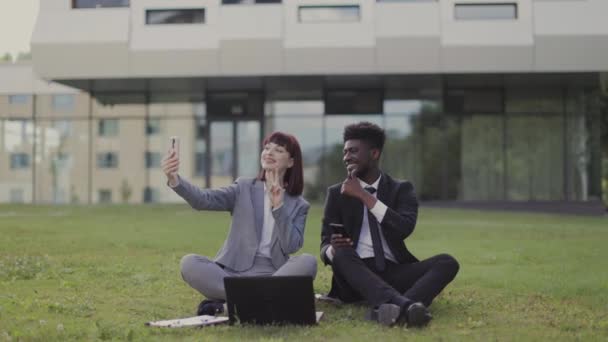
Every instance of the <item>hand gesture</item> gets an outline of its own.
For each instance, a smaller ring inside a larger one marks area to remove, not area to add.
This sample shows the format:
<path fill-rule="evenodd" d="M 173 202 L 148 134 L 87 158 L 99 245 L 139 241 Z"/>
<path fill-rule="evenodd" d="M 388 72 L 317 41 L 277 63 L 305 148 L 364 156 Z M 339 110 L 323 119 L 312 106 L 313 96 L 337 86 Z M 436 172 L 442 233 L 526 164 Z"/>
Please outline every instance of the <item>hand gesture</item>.
<path fill-rule="evenodd" d="M 361 186 L 360 182 L 356 176 L 356 170 L 351 170 L 348 174 L 347 179 L 342 183 L 341 190 L 341 194 L 351 196 L 357 198 L 361 198 L 365 191 Z"/>
<path fill-rule="evenodd" d="M 170 149 L 166 155 L 163 159 L 161 165 L 162 169 L 166 176 L 168 180 L 169 185 L 173 187 L 177 185 L 178 183 L 179 158 L 174 149 Z"/>
<path fill-rule="evenodd" d="M 272 208 L 276 208 L 280 207 L 283 203 L 283 199 L 285 190 L 283 187 L 283 183 L 282 176 L 280 176 L 278 171 L 274 169 L 268 169 L 265 173 L 267 184 L 268 189 L 268 193 L 271 202 Z"/>

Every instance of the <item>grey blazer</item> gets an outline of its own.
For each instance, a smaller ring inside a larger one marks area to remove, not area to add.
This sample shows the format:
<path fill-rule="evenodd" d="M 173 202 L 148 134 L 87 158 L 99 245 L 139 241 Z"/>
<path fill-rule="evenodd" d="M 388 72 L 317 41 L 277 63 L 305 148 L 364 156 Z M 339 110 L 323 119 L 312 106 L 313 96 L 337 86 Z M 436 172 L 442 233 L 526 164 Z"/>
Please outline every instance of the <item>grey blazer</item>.
<path fill-rule="evenodd" d="M 232 218 L 229 234 L 222 247 L 215 258 L 215 262 L 236 271 L 245 271 L 252 267 L 260 242 L 263 226 L 264 204 L 264 186 L 263 182 L 254 178 L 239 178 L 232 185 L 217 189 L 201 189 L 180 177 L 179 184 L 172 189 L 184 199 L 193 208 L 199 210 L 230 211 Z M 285 193 L 282 207 L 272 211 L 275 223 L 272 236 L 270 253 L 273 265 L 278 269 L 288 260 L 289 255 L 299 250 L 303 246 L 305 224 L 310 204 L 301 196 L 291 196 Z"/>

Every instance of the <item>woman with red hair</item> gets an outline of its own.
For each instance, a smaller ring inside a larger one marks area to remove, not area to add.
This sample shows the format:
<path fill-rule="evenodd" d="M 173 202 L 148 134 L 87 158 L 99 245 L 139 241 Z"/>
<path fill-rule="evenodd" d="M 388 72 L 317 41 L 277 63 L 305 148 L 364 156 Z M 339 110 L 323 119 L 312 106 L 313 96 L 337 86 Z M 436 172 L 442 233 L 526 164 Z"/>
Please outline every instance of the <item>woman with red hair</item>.
<path fill-rule="evenodd" d="M 168 179 L 168 185 L 194 209 L 201 210 L 227 211 L 231 213 L 232 219 L 228 236 L 223 246 L 214 259 L 195 254 L 186 255 L 181 260 L 181 273 L 184 280 L 191 286 L 207 298 L 199 304 L 197 315 L 213 315 L 223 311 L 226 296 L 223 279 L 228 276 L 308 275 L 315 278 L 317 266 L 316 257 L 306 254 L 289 257 L 303 246 L 304 231 L 309 204 L 302 196 L 303 178 L 302 153 L 297 139 L 292 135 L 280 132 L 275 132 L 264 139 L 260 158 L 261 168 L 259 175 L 255 178 L 239 178 L 232 185 L 217 189 L 200 189 L 179 176 L 179 157 L 175 150 L 170 150 L 162 163 L 162 168 Z"/>

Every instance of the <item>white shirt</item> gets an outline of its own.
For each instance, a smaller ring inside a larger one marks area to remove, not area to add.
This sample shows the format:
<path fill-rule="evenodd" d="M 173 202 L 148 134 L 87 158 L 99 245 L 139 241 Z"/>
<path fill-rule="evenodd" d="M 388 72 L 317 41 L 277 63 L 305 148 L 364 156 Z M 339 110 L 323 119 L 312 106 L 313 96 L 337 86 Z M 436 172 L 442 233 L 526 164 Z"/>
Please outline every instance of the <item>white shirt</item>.
<path fill-rule="evenodd" d="M 367 258 L 374 257 L 373 246 L 371 235 L 369 228 L 368 211 L 364 205 L 363 210 L 363 218 L 358 243 L 356 249 L 356 251 L 361 258 Z M 381 224 L 386 213 L 387 206 L 379 200 L 377 200 L 373 208 L 369 210 L 375 217 L 377 221 L 384 253 L 386 259 L 396 262 L 396 260 L 392 254 L 386 242 L 382 229 Z M 370 185 L 358 179 L 360 184 L 363 188 L 371 186 L 377 190 L 381 177 L 381 175 L 374 183 Z M 326 255 L 331 261 L 333 258 L 333 248 L 331 245 L 326 251 Z M 377 198 L 377 191 L 373 194 L 373 196 Z"/>
<path fill-rule="evenodd" d="M 266 185 L 264 183 L 264 205 L 263 226 L 262 233 L 259 244 L 257 254 L 259 256 L 271 258 L 270 252 L 273 229 L 274 229 L 275 221 L 271 211 L 273 211 L 269 195 Z M 277 211 L 278 208 L 273 209 Z"/>

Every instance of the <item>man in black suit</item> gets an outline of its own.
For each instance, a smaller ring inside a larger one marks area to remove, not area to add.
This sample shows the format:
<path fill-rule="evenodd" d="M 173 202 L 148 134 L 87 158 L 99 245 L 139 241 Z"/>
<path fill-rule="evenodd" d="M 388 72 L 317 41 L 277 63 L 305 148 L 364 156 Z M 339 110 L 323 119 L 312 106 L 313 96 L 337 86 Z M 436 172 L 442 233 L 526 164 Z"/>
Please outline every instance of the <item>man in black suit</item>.
<path fill-rule="evenodd" d="M 379 161 L 385 141 L 384 130 L 368 121 L 345 126 L 343 158 L 348 174 L 344 182 L 329 187 L 326 200 L 322 228 L 321 257 L 324 262 L 331 265 L 333 272 L 332 287 L 328 296 L 347 302 L 366 300 L 371 307 L 367 317 L 384 325 L 404 323 L 411 327 L 425 326 L 432 318 L 427 308 L 433 300 L 455 277 L 459 268 L 458 262 L 450 255 L 442 254 L 420 261 L 407 250 L 404 241 L 414 230 L 419 206 L 411 182 L 395 180 L 379 169 Z M 337 233 L 341 230 L 345 236 Z"/>

